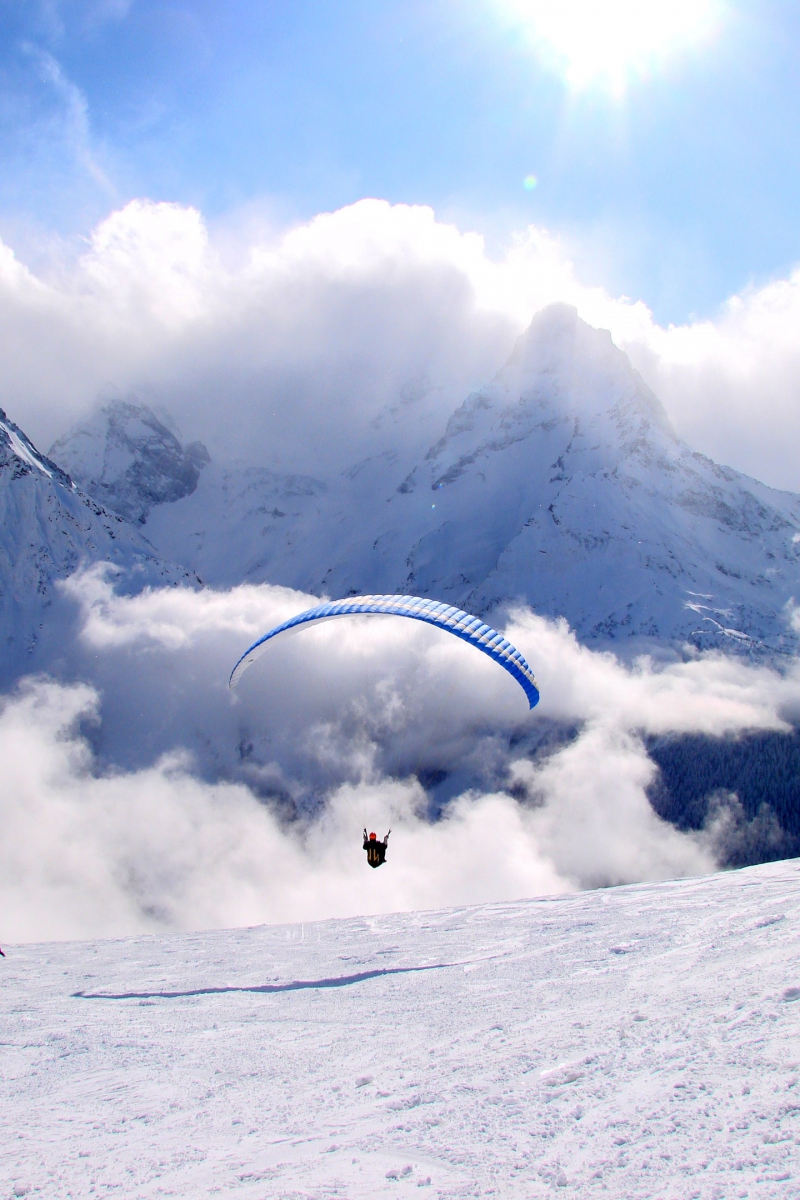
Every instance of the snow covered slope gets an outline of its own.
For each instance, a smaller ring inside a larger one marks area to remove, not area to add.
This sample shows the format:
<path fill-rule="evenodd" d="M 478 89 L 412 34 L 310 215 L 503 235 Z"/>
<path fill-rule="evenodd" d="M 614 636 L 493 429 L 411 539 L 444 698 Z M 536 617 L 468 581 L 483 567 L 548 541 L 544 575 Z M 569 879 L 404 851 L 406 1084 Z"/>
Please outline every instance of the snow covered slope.
<path fill-rule="evenodd" d="M 232 587 L 242 582 L 262 582 L 287 577 L 302 563 L 301 570 L 316 575 L 308 550 L 310 544 L 316 545 L 321 530 L 327 527 L 331 491 L 325 483 L 309 476 L 279 474 L 266 468 L 239 463 L 223 464 L 213 461 L 204 470 L 195 493 L 178 503 L 162 505 L 151 512 L 147 525 L 148 535 L 166 557 L 189 564 L 202 578 L 213 585 Z"/>
<path fill-rule="evenodd" d="M 460 405 L 425 454 L 410 462 L 391 444 L 335 478 L 289 476 L 259 468 L 214 462 L 182 498 L 152 508 L 147 533 L 165 556 L 183 563 L 213 585 L 267 581 L 332 596 L 388 591 L 432 596 L 484 615 L 519 599 L 546 615 L 565 616 L 583 639 L 606 642 L 648 639 L 778 654 L 796 652 L 800 639 L 790 620 L 791 600 L 800 597 L 800 496 L 778 492 L 693 452 L 673 433 L 659 402 L 606 332 L 590 328 L 568 306 L 556 305 L 539 313 L 496 378 Z M 91 463 L 113 454 L 101 443 L 71 438 L 59 447 L 80 478 L 93 477 Z M 118 511 L 133 511 L 139 502 L 134 492 L 118 494 Z"/>
<path fill-rule="evenodd" d="M 61 468 L 37 451 L 25 434 L 0 410 L 0 681 L 10 679 L 30 665 L 30 656 L 43 635 L 56 634 L 58 599 L 55 582 L 72 574 L 80 564 L 107 560 L 124 570 L 127 589 L 194 581 L 186 569 L 172 566 L 123 518 L 107 511 L 82 492 Z"/>
<path fill-rule="evenodd" d="M 800 1195 L 800 863 L 794 861 L 700 879 L 461 909 L 298 925 L 99 942 L 10 947 L 1 963 L 2 1057 L 0 1195 L 166 1197 L 238 1196 L 258 1200 L 492 1195 L 508 1200 L 548 1196 L 720 1200 L 739 1197 L 785 1200 Z"/>

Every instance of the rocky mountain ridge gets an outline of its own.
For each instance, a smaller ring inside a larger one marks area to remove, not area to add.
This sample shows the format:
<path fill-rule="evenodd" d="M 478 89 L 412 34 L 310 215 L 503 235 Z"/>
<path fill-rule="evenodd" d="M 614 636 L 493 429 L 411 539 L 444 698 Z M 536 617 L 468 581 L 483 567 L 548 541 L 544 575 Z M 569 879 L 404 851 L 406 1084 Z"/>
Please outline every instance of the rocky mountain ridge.
<path fill-rule="evenodd" d="M 78 481 L 86 492 L 105 507 L 132 521 L 144 524 L 152 506 L 173 502 L 191 494 L 196 488 L 201 470 L 210 461 L 208 452 L 202 442 L 194 442 L 184 448 L 176 436 L 147 406 L 128 400 L 114 400 L 53 445 L 49 453 Z"/>
<path fill-rule="evenodd" d="M 191 570 L 168 563 L 131 523 L 118 514 L 105 509 L 80 489 L 73 479 L 50 458 L 40 453 L 19 427 L 0 408 L 0 680 L 6 682 L 30 667 L 40 642 L 50 636 L 57 642 L 61 623 L 56 614 L 63 602 L 56 585 L 83 565 L 103 561 L 120 568 L 120 590 L 136 591 L 147 585 L 157 586 L 198 583 Z"/>

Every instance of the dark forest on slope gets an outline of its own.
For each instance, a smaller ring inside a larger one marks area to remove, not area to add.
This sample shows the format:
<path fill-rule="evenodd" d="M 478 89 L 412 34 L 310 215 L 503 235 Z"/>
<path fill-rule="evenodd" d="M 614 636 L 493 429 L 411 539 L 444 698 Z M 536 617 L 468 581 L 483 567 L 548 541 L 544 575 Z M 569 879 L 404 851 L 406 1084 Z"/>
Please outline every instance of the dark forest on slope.
<path fill-rule="evenodd" d="M 661 771 L 649 794 L 656 813 L 683 830 L 698 830 L 718 821 L 720 846 L 725 865 L 735 867 L 800 855 L 800 731 L 788 733 L 762 732 L 739 738 L 713 738 L 697 734 L 661 737 L 647 740 L 647 751 Z"/>

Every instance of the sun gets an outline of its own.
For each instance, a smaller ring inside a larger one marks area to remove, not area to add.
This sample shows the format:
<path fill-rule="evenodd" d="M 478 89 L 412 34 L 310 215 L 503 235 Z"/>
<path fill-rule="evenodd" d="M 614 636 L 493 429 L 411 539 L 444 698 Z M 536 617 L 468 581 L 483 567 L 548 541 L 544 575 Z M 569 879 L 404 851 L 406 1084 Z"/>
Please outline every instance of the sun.
<path fill-rule="evenodd" d="M 571 87 L 577 90 L 600 86 L 616 94 L 622 93 L 633 78 L 649 76 L 671 56 L 710 40 L 722 21 L 724 0 L 501 0 L 523 25 Z"/>

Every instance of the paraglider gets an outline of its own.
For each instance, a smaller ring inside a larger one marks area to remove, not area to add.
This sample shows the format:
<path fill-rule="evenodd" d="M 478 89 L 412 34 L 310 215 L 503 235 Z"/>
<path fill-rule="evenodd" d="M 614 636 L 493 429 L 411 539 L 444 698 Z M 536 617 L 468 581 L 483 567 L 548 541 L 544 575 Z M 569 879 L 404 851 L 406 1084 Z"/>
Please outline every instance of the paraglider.
<path fill-rule="evenodd" d="M 366 826 L 364 829 L 364 837 L 363 848 L 367 853 L 367 861 L 371 868 L 377 868 L 385 862 L 387 845 L 391 830 L 388 831 L 383 841 L 378 840 L 375 832 L 367 833 Z"/>
<path fill-rule="evenodd" d="M 328 602 L 305 611 L 283 622 L 265 634 L 246 651 L 235 665 L 229 680 L 229 687 L 234 689 L 244 672 L 265 650 L 269 641 L 278 636 L 318 622 L 351 615 L 376 614 L 400 616 L 428 623 L 453 634 L 482 651 L 506 670 L 521 686 L 532 710 L 539 701 L 539 692 L 532 670 L 520 652 L 499 633 L 476 617 L 449 605 L 424 598 L 398 595 L 375 595 L 354 597 Z M 385 862 L 389 831 L 383 841 L 378 840 L 376 833 L 368 833 L 365 826 L 363 846 L 369 866 L 376 869 Z"/>
<path fill-rule="evenodd" d="M 454 607 L 424 598 L 397 595 L 353 597 L 325 603 L 305 611 L 277 626 L 264 635 L 245 652 L 235 666 L 229 680 L 229 687 L 234 688 L 244 672 L 264 651 L 268 642 L 282 633 L 325 620 L 351 615 L 380 614 L 401 616 L 428 623 L 451 633 L 482 651 L 500 665 L 520 684 L 532 708 L 539 702 L 539 692 L 532 670 L 520 652 L 499 633 L 476 617 Z"/>

